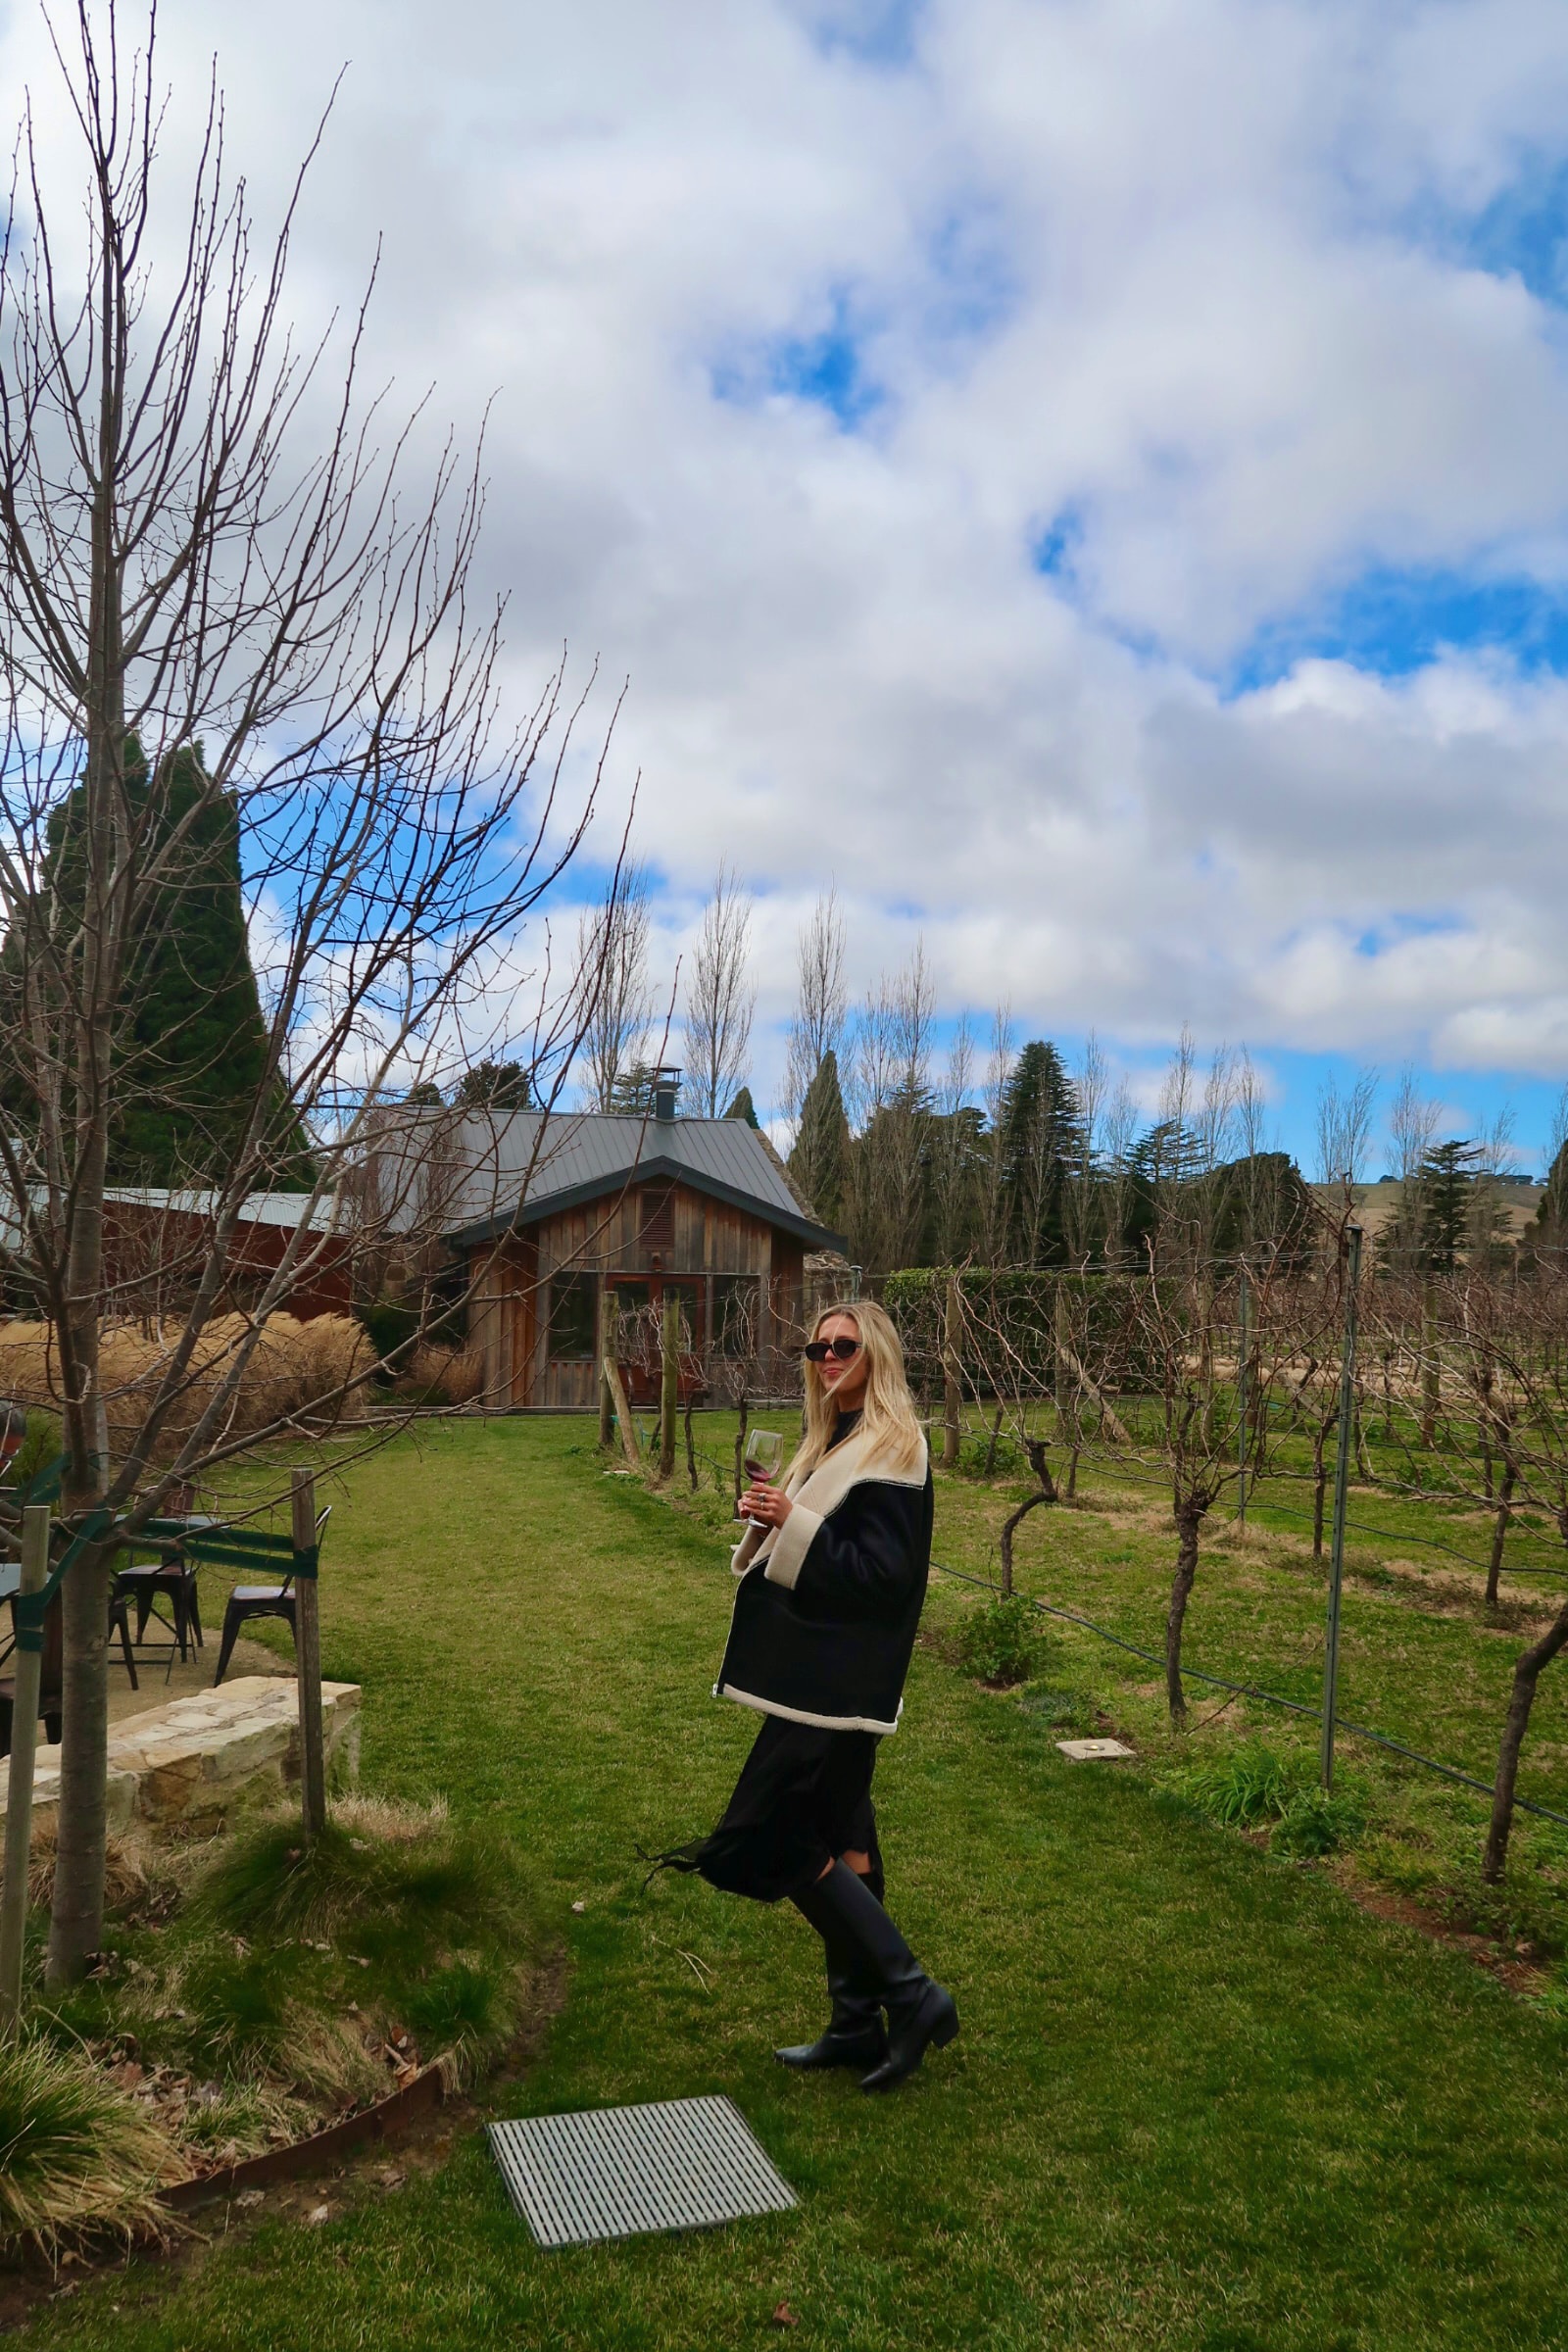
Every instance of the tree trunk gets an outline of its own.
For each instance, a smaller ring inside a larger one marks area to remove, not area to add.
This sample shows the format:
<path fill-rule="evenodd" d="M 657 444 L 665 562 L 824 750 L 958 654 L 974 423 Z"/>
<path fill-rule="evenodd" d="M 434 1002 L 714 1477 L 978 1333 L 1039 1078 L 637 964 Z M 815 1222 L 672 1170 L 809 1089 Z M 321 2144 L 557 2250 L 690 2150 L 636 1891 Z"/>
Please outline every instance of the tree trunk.
<path fill-rule="evenodd" d="M 957 1339 L 960 1317 L 957 1281 L 955 1276 L 948 1281 L 944 1313 L 943 1348 L 944 1417 L 943 1467 L 950 1470 L 956 1468 L 959 1459 L 960 1443 L 961 1380 L 957 1349 Z"/>
<path fill-rule="evenodd" d="M 1055 1500 L 1054 1494 L 1042 1491 L 1030 1495 L 1005 1521 L 1001 1533 L 1002 1588 L 1003 1595 L 1011 1597 L 1013 1592 L 1013 1542 L 1015 1531 L 1027 1515 L 1041 1505 Z"/>
<path fill-rule="evenodd" d="M 659 1476 L 666 1484 L 673 1476 L 675 1459 L 679 1374 L 680 1310 L 675 1298 L 668 1298 L 663 1305 L 661 1321 L 661 1360 L 662 1364 Z"/>
<path fill-rule="evenodd" d="M 1187 1710 L 1181 1676 L 1181 1654 L 1185 1615 L 1199 1566 L 1199 1539 L 1202 1513 L 1189 1499 L 1179 1500 L 1174 1513 L 1179 1541 L 1166 1626 L 1166 1675 L 1169 1711 L 1174 1721 L 1184 1722 Z"/>
<path fill-rule="evenodd" d="M 693 1418 L 695 1402 L 695 1391 L 688 1396 L 683 1414 L 685 1448 L 690 1488 L 693 1493 L 697 1491 L 699 1482 L 694 1441 Z"/>
<path fill-rule="evenodd" d="M 994 1475 L 996 1458 L 1004 1409 L 999 1405 L 996 1410 L 985 1458 L 984 1475 L 988 1480 Z"/>
<path fill-rule="evenodd" d="M 1520 1656 L 1515 1669 L 1510 1703 L 1501 1738 L 1494 1792 L 1493 1809 L 1482 1868 L 1483 1879 L 1494 1885 L 1502 1882 L 1514 1806 L 1519 1759 L 1528 1727 L 1540 1673 L 1568 1642 L 1568 1604 L 1565 1605 L 1546 1634 Z"/>
<path fill-rule="evenodd" d="M 83 920 L 76 975 L 79 991 L 64 1106 L 74 1129 L 74 1213 L 72 1220 L 62 1348 L 68 1473 L 63 1485 L 62 1517 L 91 1509 L 106 1493 L 108 1431 L 98 1370 L 103 1282 L 103 1224 L 116 1023 L 122 975 L 126 887 L 123 558 L 115 533 L 122 445 L 126 303 L 112 191 L 102 182 L 97 194 L 103 249 L 97 300 L 97 443 L 94 451 L 84 735 Z M 106 1858 L 109 1551 L 90 1545 L 69 1571 L 63 1592 L 63 1731 L 55 1878 L 45 1977 L 52 1986 L 76 1982 L 97 1956 L 101 1942 Z"/>
<path fill-rule="evenodd" d="M 1505 1458 L 1488 1569 L 1486 1600 L 1488 1606 L 1494 1608 L 1497 1605 L 1499 1579 L 1503 1561 L 1506 1534 L 1511 1514 L 1511 1498 L 1517 1479 L 1514 1464 Z"/>

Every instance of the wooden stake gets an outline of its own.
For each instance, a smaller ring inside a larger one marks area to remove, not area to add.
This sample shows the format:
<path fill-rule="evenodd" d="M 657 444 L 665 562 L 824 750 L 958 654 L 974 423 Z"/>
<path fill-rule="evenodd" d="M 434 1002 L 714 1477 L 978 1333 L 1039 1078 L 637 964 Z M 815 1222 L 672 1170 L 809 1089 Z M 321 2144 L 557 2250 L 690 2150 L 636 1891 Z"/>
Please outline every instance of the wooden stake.
<path fill-rule="evenodd" d="M 663 1299 L 661 1331 L 662 1354 L 660 1478 L 666 1481 L 672 1478 L 675 1462 L 679 1369 L 680 1307 L 678 1297 L 671 1295 Z"/>
<path fill-rule="evenodd" d="M 325 1761 L 323 1736 L 318 1579 L 315 1573 L 295 1576 L 297 1677 L 301 1745 L 302 1814 L 307 1841 L 323 1834 L 326 1824 Z M 299 1468 L 292 1473 L 292 1543 L 296 1551 L 310 1551 L 317 1542 L 314 1475 Z"/>
<path fill-rule="evenodd" d="M 639 1472 L 642 1466 L 637 1436 L 618 1364 L 612 1350 L 602 1358 L 602 1375 L 611 1392 L 618 1424 L 622 1446 L 629 1467 Z"/>
<path fill-rule="evenodd" d="M 3 1880 L 0 1884 L 0 2032 L 15 2033 L 20 2028 L 35 1757 L 42 1659 L 40 1649 L 15 1651 L 13 1717 Z M 48 1505 L 27 1505 L 23 1514 L 20 1592 L 28 1594 L 41 1591 L 48 1575 L 50 1510 Z"/>
<path fill-rule="evenodd" d="M 606 1367 L 613 1354 L 616 1315 L 614 1296 L 608 1282 L 602 1282 L 599 1304 L 599 1424 L 598 1441 L 601 1447 L 608 1449 L 612 1442 L 615 1407 L 613 1396 Z"/>

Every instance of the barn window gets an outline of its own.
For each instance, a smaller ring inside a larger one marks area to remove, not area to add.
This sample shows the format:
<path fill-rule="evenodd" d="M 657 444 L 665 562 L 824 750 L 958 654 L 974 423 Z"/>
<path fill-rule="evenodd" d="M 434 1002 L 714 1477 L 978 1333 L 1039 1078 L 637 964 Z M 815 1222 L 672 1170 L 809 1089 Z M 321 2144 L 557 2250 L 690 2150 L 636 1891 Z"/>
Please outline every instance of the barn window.
<path fill-rule="evenodd" d="M 552 1279 L 549 1321 L 549 1355 L 554 1360 L 593 1359 L 596 1346 L 595 1281 L 591 1275 L 577 1273 L 556 1276 Z"/>
<path fill-rule="evenodd" d="M 725 1275 L 712 1278 L 712 1343 L 716 1355 L 731 1360 L 759 1353 L 760 1346 L 760 1287 L 756 1276 Z"/>

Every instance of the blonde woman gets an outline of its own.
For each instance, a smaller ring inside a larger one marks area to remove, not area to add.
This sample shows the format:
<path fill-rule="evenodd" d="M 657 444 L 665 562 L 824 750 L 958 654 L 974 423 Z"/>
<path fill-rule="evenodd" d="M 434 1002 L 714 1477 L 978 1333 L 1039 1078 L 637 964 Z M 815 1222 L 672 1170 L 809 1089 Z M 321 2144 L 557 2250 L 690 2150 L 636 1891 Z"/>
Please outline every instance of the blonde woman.
<path fill-rule="evenodd" d="M 782 1484 L 755 1481 L 738 1508 L 752 1523 L 733 1556 L 740 1583 L 716 1691 L 765 1717 L 723 1818 L 710 1837 L 661 1859 L 675 1868 L 698 1871 L 714 1886 L 766 1902 L 791 1898 L 822 1937 L 832 2008 L 828 2027 L 814 2043 L 778 2050 L 781 2062 L 800 2069 L 860 2066 L 863 2089 L 887 2089 L 913 2073 L 930 2045 L 944 2046 L 959 2029 L 953 1996 L 922 1971 L 882 1905 L 883 1878 L 870 1788 L 879 1739 L 895 1732 L 928 1577 L 934 1500 L 926 1444 L 906 1383 L 901 1344 L 890 1318 L 874 1301 L 858 1300 L 823 1312 L 805 1350 L 806 1436 Z"/>

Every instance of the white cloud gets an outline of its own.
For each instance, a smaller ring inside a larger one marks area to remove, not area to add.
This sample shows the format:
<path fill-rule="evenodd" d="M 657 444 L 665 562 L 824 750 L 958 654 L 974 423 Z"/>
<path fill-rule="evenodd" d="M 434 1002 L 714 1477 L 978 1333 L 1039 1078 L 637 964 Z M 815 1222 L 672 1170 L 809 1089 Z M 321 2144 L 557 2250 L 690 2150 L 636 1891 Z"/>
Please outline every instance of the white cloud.
<path fill-rule="evenodd" d="M 929 0 L 901 66 L 812 36 L 822 17 L 761 0 L 539 7 L 167 0 L 165 63 L 190 105 L 212 43 L 230 94 L 229 139 L 263 204 L 274 200 L 340 59 L 353 61 L 298 239 L 297 301 L 308 319 L 348 298 L 385 230 L 372 359 L 467 424 L 494 389 L 486 575 L 512 594 L 511 677 L 526 694 L 563 638 L 632 682 L 615 763 L 644 771 L 640 842 L 670 879 L 669 949 L 722 853 L 764 891 L 757 927 L 765 1017 L 786 1011 L 796 924 L 829 875 L 850 908 L 857 983 L 904 953 L 918 919 L 949 1005 L 1010 997 L 1029 1027 L 1101 1030 L 1151 1047 L 1191 1017 L 1203 1036 L 1541 1071 L 1568 1069 L 1568 951 L 1559 943 L 1568 688 L 1457 653 L 1397 683 L 1336 661 L 1301 662 L 1281 683 L 1227 700 L 1213 681 L 1260 630 L 1377 564 L 1559 578 L 1568 563 L 1568 393 L 1561 316 L 1467 250 L 1471 219 L 1564 152 L 1568 24 L 1552 0 L 1467 0 L 1391 11 L 1364 1 Z M 855 433 L 767 375 L 782 341 L 822 334 L 843 310 L 879 401 Z M 38 76 L 36 21 L 17 10 L 0 64 Z M 1066 516 L 1068 571 L 1042 579 L 1030 548 Z"/>

